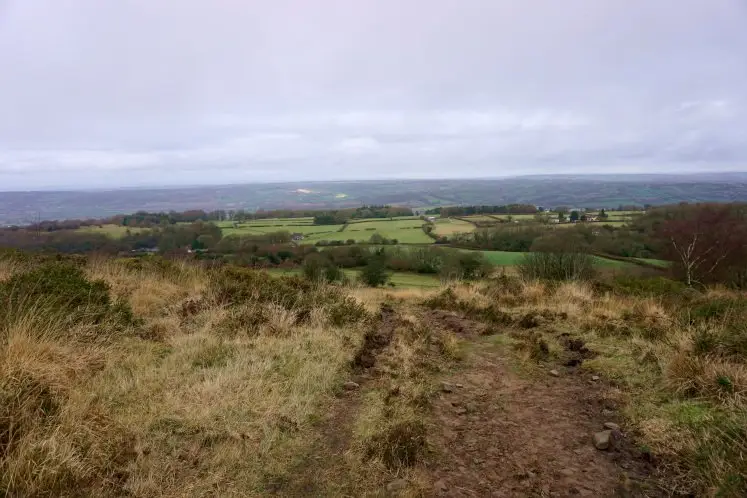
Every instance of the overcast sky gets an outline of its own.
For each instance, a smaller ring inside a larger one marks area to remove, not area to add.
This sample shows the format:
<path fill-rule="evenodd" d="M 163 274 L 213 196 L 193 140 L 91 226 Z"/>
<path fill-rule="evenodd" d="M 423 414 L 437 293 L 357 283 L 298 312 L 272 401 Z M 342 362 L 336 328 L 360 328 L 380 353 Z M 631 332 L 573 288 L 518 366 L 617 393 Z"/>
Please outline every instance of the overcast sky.
<path fill-rule="evenodd" d="M 475 177 L 541 173 L 747 171 L 747 0 L 17 0 L 0 0 L 0 190 L 41 188 L 224 183 L 289 180 L 382 178 Z"/>

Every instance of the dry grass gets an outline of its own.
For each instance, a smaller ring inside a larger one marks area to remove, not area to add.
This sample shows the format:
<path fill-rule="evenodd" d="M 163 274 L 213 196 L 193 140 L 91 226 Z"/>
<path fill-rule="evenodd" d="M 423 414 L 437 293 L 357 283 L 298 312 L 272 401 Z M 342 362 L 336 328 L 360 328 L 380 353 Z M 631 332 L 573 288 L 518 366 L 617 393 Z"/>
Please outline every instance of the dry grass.
<path fill-rule="evenodd" d="M 113 295 L 126 300 L 141 321 L 122 334 L 107 334 L 107 322 L 69 325 L 32 307 L 0 324 L 0 491 L 11 496 L 61 496 L 130 494 L 134 496 L 262 496 L 281 490 L 310 464 L 321 466 L 310 471 L 328 495 L 363 495 L 396 477 L 405 477 L 412 485 L 406 492 L 414 496 L 426 489 L 414 468 L 428 456 L 424 425 L 437 374 L 459 362 L 463 355 L 461 339 L 432 321 L 416 306 L 444 294 L 442 289 L 348 289 L 372 316 L 341 326 L 333 326 L 327 302 L 300 311 L 281 301 L 260 301 L 254 296 L 232 304 L 215 296 L 215 273 L 183 263 L 138 267 L 126 262 L 94 260 L 85 268 L 88 277 L 107 281 Z M 534 363 L 560 358 L 565 352 L 561 333 L 580 339 L 597 355 L 581 366 L 615 383 L 628 425 L 650 451 L 672 463 L 671 489 L 703 495 L 738 496 L 747 474 L 743 456 L 747 451 L 747 369 L 732 322 L 689 323 L 680 306 L 659 299 L 599 292 L 581 282 L 556 285 L 501 276 L 487 283 L 454 286 L 448 295 L 470 310 L 491 310 L 491 315 L 476 313 L 472 319 L 492 320 L 524 361 Z M 371 318 L 384 303 L 393 315 L 391 341 L 377 355 L 374 379 L 362 387 L 360 404 L 346 405 L 337 397 L 365 333 L 381 324 Z M 325 455 L 324 438 L 335 440 L 350 432 L 342 455 Z M 724 289 L 714 289 L 701 298 L 739 301 L 745 297 Z M 0 280 L 22 270 L 19 265 L 1 262 Z M 526 316 L 537 316 L 537 323 L 520 324 Z M 344 408 L 343 418 L 333 416 Z"/>
<path fill-rule="evenodd" d="M 4 324 L 0 350 L 0 489 L 12 496 L 112 495 L 124 492 L 137 496 L 265 495 L 270 482 L 291 470 L 309 449 L 314 423 L 321 417 L 344 376 L 362 334 L 356 326 L 332 327 L 324 315 L 312 312 L 303 325 L 296 325 L 296 315 L 279 304 L 265 304 L 267 321 L 257 333 L 225 338 L 214 332 L 230 310 L 205 298 L 210 275 L 196 267 L 180 265 L 165 271 L 132 268 L 115 261 L 93 261 L 86 270 L 90 278 L 105 279 L 115 295 L 126 298 L 143 322 L 134 333 L 117 340 L 91 340 L 91 330 L 65 330 L 62 324 L 32 311 L 12 324 Z M 106 323 L 84 326 L 98 330 L 107 327 Z"/>

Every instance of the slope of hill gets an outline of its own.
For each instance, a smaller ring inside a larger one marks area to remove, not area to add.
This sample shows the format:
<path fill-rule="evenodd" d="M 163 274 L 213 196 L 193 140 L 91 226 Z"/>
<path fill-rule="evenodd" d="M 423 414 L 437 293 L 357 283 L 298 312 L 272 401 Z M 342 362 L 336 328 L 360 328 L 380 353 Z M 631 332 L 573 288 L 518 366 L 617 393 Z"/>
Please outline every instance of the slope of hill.
<path fill-rule="evenodd" d="M 738 173 L 693 175 L 533 176 L 498 179 L 462 180 L 409 180 L 262 184 L 177 188 L 125 189 L 76 192 L 0 192 L 0 224 L 27 224 L 40 219 L 63 219 L 96 218 L 141 210 L 156 211 L 199 209 L 225 209 L 326 208 L 384 204 L 418 207 L 461 204 L 470 205 L 525 203 L 547 206 L 614 207 L 621 205 L 666 204 L 680 202 L 716 201 L 723 202 L 747 200 L 747 175 Z"/>
<path fill-rule="evenodd" d="M 664 295 L 642 294 L 632 287 L 608 289 L 579 283 L 548 284 L 502 276 L 474 284 L 441 289 L 389 290 L 328 286 L 231 267 L 214 269 L 153 259 L 140 261 L 71 259 L 70 265 L 17 257 L 0 260 L 0 468 L 0 489 L 9 496 L 490 496 L 743 496 L 747 489 L 745 396 L 744 295 L 717 289 L 703 294 L 684 292 L 671 284 Z"/>

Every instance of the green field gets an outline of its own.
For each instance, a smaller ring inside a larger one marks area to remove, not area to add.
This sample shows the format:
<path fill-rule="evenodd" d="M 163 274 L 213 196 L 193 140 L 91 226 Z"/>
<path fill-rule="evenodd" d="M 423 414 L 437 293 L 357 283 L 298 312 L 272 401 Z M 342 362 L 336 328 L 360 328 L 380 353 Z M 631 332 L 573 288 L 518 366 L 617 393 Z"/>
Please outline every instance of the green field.
<path fill-rule="evenodd" d="M 86 233 L 101 233 L 113 238 L 123 238 L 127 233 L 128 227 L 120 225 L 107 224 L 100 226 L 88 226 L 77 229 L 76 231 Z M 132 234 L 140 232 L 143 229 L 133 227 L 129 229 Z"/>
<path fill-rule="evenodd" d="M 291 233 L 301 233 L 307 238 L 314 238 L 314 240 L 320 240 L 319 236 L 324 235 L 333 234 L 343 227 L 340 225 L 318 225 L 306 224 L 300 225 L 292 224 L 270 223 L 239 223 L 236 228 L 231 222 L 222 222 L 220 225 L 224 236 L 231 235 L 260 235 L 273 232 L 283 231 L 287 231 Z"/>
<path fill-rule="evenodd" d="M 219 223 L 224 235 L 259 235 L 283 230 L 293 233 L 299 233 L 304 235 L 303 244 L 313 244 L 321 240 L 334 241 L 346 241 L 351 239 L 357 242 L 367 242 L 373 234 L 377 233 L 388 239 L 395 239 L 404 244 L 428 244 L 434 242 L 422 230 L 423 221 L 416 217 L 400 217 L 392 219 L 368 219 L 351 221 L 341 232 L 343 225 L 313 225 L 313 218 L 274 219 L 258 220 L 236 224 L 232 222 L 223 222 Z"/>
<path fill-rule="evenodd" d="M 388 239 L 397 239 L 400 243 L 407 244 L 428 244 L 434 241 L 424 233 L 422 229 L 423 221 L 416 218 L 405 218 L 403 219 L 366 221 L 350 223 L 344 231 L 339 234 L 345 237 L 341 240 L 354 239 L 357 241 L 368 241 L 373 234 L 377 233 Z"/>
<path fill-rule="evenodd" d="M 645 258 L 632 258 L 638 261 L 656 266 L 663 268 L 668 268 L 673 264 L 669 261 L 661 260 L 657 259 Z"/>

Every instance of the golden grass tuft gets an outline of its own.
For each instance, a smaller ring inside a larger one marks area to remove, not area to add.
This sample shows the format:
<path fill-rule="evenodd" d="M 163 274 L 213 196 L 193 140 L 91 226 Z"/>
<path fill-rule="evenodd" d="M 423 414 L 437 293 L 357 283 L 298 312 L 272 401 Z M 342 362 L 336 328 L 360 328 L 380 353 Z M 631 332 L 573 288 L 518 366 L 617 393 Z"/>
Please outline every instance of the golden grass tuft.
<path fill-rule="evenodd" d="M 666 380 L 671 389 L 684 397 L 697 397 L 710 398 L 722 403 L 733 404 L 740 407 L 744 407 L 747 400 L 747 367 L 743 364 L 713 356 L 699 357 L 687 351 L 680 351 L 670 359 L 666 371 Z"/>

